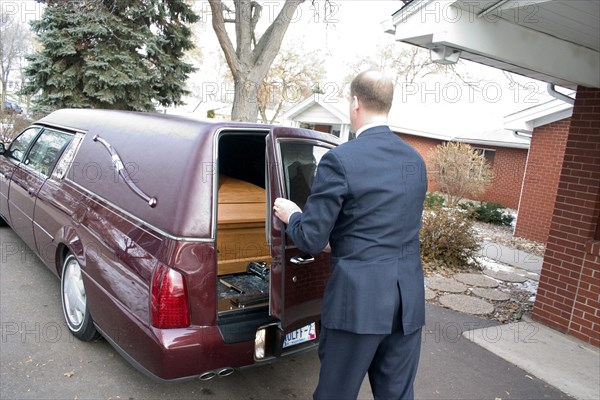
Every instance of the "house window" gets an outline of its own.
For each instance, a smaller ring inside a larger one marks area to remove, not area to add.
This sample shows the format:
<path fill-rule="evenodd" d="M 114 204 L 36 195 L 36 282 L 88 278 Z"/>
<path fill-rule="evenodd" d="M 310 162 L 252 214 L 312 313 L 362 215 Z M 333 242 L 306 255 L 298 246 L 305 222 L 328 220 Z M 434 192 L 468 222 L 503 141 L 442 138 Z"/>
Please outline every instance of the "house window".
<path fill-rule="evenodd" d="M 335 124 L 332 125 L 328 124 L 324 124 L 308 123 L 302 122 L 304 123 L 300 123 L 300 128 L 313 130 L 325 133 L 331 134 L 337 137 L 340 137 L 341 129 L 341 124 Z"/>
<path fill-rule="evenodd" d="M 331 129 L 329 133 L 337 137 L 340 137 L 341 131 L 341 125 L 339 124 L 333 124 L 335 125 L 331 125 Z"/>
<path fill-rule="evenodd" d="M 314 130 L 315 126 L 315 124 L 302 122 L 299 125 L 299 127 L 303 129 L 307 129 Z"/>
<path fill-rule="evenodd" d="M 491 149 L 479 148 L 475 148 L 476 152 L 477 151 L 482 155 L 483 155 L 486 160 L 490 166 L 491 167 L 495 166 L 494 165 L 495 154 L 496 150 Z"/>

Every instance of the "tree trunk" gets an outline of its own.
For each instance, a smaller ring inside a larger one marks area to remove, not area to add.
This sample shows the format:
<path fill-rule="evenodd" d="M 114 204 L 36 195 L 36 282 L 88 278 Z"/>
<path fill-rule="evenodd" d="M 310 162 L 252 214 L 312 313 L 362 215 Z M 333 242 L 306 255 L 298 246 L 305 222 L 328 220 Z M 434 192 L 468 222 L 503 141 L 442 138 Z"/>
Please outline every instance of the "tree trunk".
<path fill-rule="evenodd" d="M 258 94 L 260 82 L 256 82 L 249 78 L 247 79 L 236 79 L 234 83 L 234 89 L 235 91 L 231 116 L 231 121 L 256 122 L 257 120 L 257 116 L 259 112 Z"/>
<path fill-rule="evenodd" d="M 212 24 L 231 72 L 234 79 L 234 103 L 232 109 L 231 120 L 238 121 L 256 122 L 259 111 L 259 105 L 258 96 L 259 88 L 280 48 L 282 40 L 296 10 L 305 0 L 286 0 L 276 18 L 271 23 L 258 41 L 254 42 L 256 24 L 260 18 L 262 7 L 257 1 L 239 0 L 235 2 L 235 13 L 236 49 L 227 33 L 225 26 L 226 21 L 223 15 L 223 5 L 221 0 L 209 0 L 212 14 Z"/>

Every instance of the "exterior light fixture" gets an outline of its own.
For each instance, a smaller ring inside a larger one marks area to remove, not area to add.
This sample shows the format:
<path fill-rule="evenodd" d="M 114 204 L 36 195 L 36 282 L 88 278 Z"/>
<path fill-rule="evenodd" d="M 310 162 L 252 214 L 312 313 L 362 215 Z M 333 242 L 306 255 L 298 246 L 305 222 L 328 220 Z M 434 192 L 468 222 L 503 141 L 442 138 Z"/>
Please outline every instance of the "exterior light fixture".
<path fill-rule="evenodd" d="M 445 45 L 438 45 L 430 49 L 430 58 L 432 62 L 445 65 L 457 63 L 461 55 L 461 51 Z"/>

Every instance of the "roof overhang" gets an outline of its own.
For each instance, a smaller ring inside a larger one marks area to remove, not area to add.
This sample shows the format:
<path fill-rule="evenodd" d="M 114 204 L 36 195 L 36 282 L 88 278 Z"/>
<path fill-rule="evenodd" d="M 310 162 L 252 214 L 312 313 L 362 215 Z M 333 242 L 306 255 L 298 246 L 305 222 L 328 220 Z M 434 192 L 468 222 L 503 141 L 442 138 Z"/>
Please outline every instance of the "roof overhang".
<path fill-rule="evenodd" d="M 551 100 L 511 114 L 504 117 L 504 128 L 516 132 L 531 134 L 535 128 L 549 124 L 572 116 L 574 106 L 559 99 L 553 99 Z"/>
<path fill-rule="evenodd" d="M 300 122 L 325 123 L 350 124 L 350 120 L 347 114 L 342 111 L 342 103 L 344 103 L 344 100 L 321 95 L 322 94 L 315 93 L 293 107 L 279 117 L 282 120 L 294 120 Z M 316 120 L 313 118 L 308 121 L 303 121 L 302 114 L 307 111 L 315 105 L 319 105 L 325 109 L 330 115 L 325 119 Z M 345 106 L 343 109 L 348 109 Z"/>
<path fill-rule="evenodd" d="M 515 137 L 512 141 L 488 140 L 483 139 L 467 138 L 459 137 L 453 138 L 453 141 L 467 143 L 473 146 L 486 147 L 499 147 L 506 148 L 521 149 L 528 150 L 530 147 L 530 139 L 520 136 L 515 135 L 510 131 L 510 135 Z"/>
<path fill-rule="evenodd" d="M 499 0 L 415 0 L 405 2 L 405 6 L 393 15 L 394 34 L 397 40 L 429 49 L 444 45 L 452 49 L 460 50 L 462 58 L 561 86 L 575 89 L 577 85 L 599 88 L 600 82 L 600 2 L 592 0 Z"/>

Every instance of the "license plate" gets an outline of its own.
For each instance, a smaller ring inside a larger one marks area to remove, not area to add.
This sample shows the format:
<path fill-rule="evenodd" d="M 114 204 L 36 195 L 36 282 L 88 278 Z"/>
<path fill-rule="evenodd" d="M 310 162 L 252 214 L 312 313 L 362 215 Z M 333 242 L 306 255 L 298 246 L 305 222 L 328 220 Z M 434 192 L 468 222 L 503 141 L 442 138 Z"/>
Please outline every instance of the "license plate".
<path fill-rule="evenodd" d="M 308 325 L 287 334 L 284 339 L 283 348 L 292 346 L 309 341 L 316 339 L 316 326 L 314 322 Z"/>

